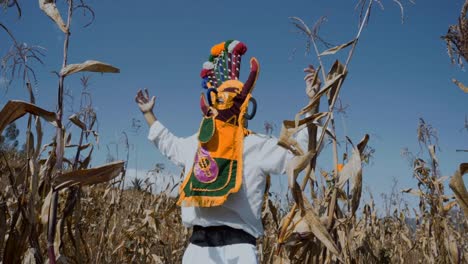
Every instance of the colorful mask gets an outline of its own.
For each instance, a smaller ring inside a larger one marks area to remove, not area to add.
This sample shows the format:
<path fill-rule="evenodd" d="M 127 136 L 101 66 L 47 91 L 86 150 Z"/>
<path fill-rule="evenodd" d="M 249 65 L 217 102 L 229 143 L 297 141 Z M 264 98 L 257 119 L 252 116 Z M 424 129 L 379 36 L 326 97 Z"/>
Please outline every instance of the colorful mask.
<path fill-rule="evenodd" d="M 246 119 L 251 119 L 255 112 L 256 105 L 251 95 L 259 73 L 259 64 L 256 58 L 251 58 L 250 63 L 251 71 L 245 84 L 239 81 L 239 73 L 242 55 L 248 50 L 244 43 L 234 40 L 229 40 L 212 47 L 209 61 L 204 63 L 201 73 L 202 87 L 206 89 L 206 96 L 203 92 L 200 99 L 200 104 L 203 116 L 198 135 L 199 143 L 193 166 L 187 175 L 180 189 L 179 205 L 205 207 L 218 206 L 224 203 L 230 194 L 239 191 L 242 182 L 243 164 L 242 158 L 244 137 L 250 133 L 246 128 Z M 248 102 L 253 100 L 254 108 L 252 115 L 247 114 Z"/>

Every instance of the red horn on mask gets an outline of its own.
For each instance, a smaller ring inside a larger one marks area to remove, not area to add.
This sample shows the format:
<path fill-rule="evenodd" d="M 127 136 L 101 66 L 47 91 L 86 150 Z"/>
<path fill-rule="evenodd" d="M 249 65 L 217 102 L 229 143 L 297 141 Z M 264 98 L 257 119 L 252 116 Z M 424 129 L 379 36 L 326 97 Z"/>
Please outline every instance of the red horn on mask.
<path fill-rule="evenodd" d="M 206 101 L 206 99 L 204 93 L 201 93 L 200 100 L 200 107 L 202 112 L 204 116 L 207 116 L 209 111 L 209 107 Z"/>
<path fill-rule="evenodd" d="M 253 56 L 250 60 L 250 73 L 248 78 L 243 87 L 242 92 L 243 95 L 247 95 L 249 93 L 254 89 L 259 73 L 260 69 L 258 60 L 254 57 Z"/>

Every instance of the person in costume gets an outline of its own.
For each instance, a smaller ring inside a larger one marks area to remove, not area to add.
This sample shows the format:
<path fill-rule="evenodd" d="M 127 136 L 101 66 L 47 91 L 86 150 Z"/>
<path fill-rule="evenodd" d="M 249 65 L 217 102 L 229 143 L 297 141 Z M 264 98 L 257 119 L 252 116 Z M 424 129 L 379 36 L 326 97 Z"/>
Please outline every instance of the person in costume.
<path fill-rule="evenodd" d="M 196 263 L 210 264 L 229 263 L 258 263 L 256 239 L 263 235 L 263 228 L 261 220 L 261 211 L 267 174 L 285 174 L 287 162 L 294 156 L 291 152 L 277 145 L 276 138 L 255 133 L 247 129 L 247 121 L 255 116 L 256 104 L 251 95 L 259 73 L 259 63 L 256 58 L 250 58 L 250 73 L 245 83 L 239 81 L 241 58 L 247 50 L 246 44 L 236 40 L 229 40 L 212 47 L 209 60 L 203 64 L 203 68 L 201 72 L 202 86 L 205 90 L 200 97 L 200 108 L 203 116 L 198 133 L 186 138 L 181 138 L 174 135 L 157 119 L 153 112 L 156 96 L 150 97 L 148 91 L 139 90 L 135 99 L 146 120 L 150 127 L 148 138 L 173 163 L 183 168 L 186 174 L 179 191 L 178 203 L 181 207 L 183 224 L 193 230 L 190 242 L 183 256 L 183 264 Z M 296 139 L 306 150 L 308 140 L 307 129 L 297 132 Z M 309 86 L 316 72 L 310 67 L 305 80 Z M 249 101 L 254 108 L 248 113 Z"/>

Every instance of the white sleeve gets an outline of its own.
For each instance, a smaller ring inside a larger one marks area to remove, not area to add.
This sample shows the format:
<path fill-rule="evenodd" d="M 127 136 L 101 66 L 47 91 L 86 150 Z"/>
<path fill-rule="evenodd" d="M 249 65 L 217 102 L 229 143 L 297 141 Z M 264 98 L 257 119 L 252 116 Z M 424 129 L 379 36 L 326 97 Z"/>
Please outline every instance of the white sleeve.
<path fill-rule="evenodd" d="M 294 155 L 288 150 L 282 147 L 277 144 L 278 141 L 277 138 L 272 137 L 267 139 L 263 141 L 259 149 L 256 159 L 260 162 L 260 166 L 262 170 L 267 174 L 284 174 L 286 171 L 287 160 L 288 162 Z"/>
<path fill-rule="evenodd" d="M 187 159 L 187 154 L 192 152 L 194 152 L 190 149 L 196 147 L 195 137 L 181 138 L 174 135 L 163 125 L 159 121 L 155 121 L 152 125 L 149 130 L 148 139 L 153 142 L 163 155 L 176 165 L 181 167 L 185 166 L 185 162 Z"/>

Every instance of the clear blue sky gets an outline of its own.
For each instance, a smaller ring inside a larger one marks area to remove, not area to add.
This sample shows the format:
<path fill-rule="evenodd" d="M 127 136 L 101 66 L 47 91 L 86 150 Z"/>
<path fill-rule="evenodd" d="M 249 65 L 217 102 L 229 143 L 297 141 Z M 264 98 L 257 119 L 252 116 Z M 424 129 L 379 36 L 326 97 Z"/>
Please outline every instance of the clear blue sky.
<path fill-rule="evenodd" d="M 69 52 L 69 63 L 75 63 L 90 59 L 101 60 L 121 68 L 121 74 L 93 74 L 91 85 L 94 101 L 99 117 L 100 148 L 92 163 L 97 166 L 105 161 L 106 145 L 119 140 L 122 131 L 130 131 L 132 117 L 142 119 L 133 99 L 138 88 L 145 87 L 158 97 L 155 111 L 159 119 L 177 136 L 188 136 L 196 132 L 201 116 L 198 105 L 198 98 L 201 91 L 199 73 L 212 45 L 233 38 L 243 41 L 249 48 L 246 57 L 257 56 L 261 65 L 261 74 L 254 93 L 259 105 L 258 113 L 250 128 L 263 133 L 263 121 L 273 121 L 277 126 L 275 133 L 279 133 L 282 119 L 291 119 L 306 102 L 302 69 L 308 64 L 318 65 L 315 56 L 304 56 L 305 44 L 303 37 L 295 33 L 287 17 L 298 16 L 311 25 L 321 16 L 328 16 L 328 21 L 321 27 L 322 36 L 331 43 L 340 44 L 351 40 L 357 31 L 358 14 L 354 9 L 355 1 L 343 0 L 269 1 L 152 1 L 93 0 L 88 2 L 96 13 L 96 20 L 89 28 L 81 28 L 88 21 L 79 12 L 75 13 Z M 401 188 L 416 187 L 408 163 L 399 154 L 404 146 L 415 152 L 419 151 L 416 135 L 416 127 L 420 116 L 438 130 L 441 149 L 439 155 L 442 175 L 452 175 L 459 163 L 468 161 L 468 155 L 454 150 L 468 148 L 468 131 L 461 132 L 467 112 L 468 96 L 450 82 L 453 77 L 468 84 L 467 74 L 451 64 L 440 36 L 447 32 L 448 25 L 456 23 L 463 0 L 435 0 L 417 1 L 416 6 L 403 1 L 405 8 L 405 23 L 401 24 L 399 7 L 390 0 L 383 0 L 385 11 L 375 6 L 370 23 L 363 33 L 352 62 L 341 95 L 343 102 L 350 105 L 344 124 L 337 118 L 339 137 L 343 138 L 344 132 L 356 142 L 367 132 L 371 135 L 370 145 L 376 149 L 373 165 L 365 167 L 364 182 L 377 195 L 381 192 L 388 191 L 394 176 L 399 180 Z M 33 45 L 39 45 L 47 48 L 45 66 L 37 65 L 38 82 L 35 86 L 38 105 L 54 111 L 56 103 L 57 78 L 49 72 L 60 69 L 63 44 L 63 35 L 56 25 L 39 10 L 37 2 L 23 3 L 23 18 L 19 21 L 12 10 L 1 14 L 1 22 L 7 24 L 18 40 Z M 146 139 L 147 128 L 143 122 L 141 132 L 130 136 L 131 144 L 137 147 L 133 150 L 129 168 L 150 169 L 158 162 L 166 162 Z M 8 92 L 0 94 L 0 106 L 12 99 L 27 99 L 27 93 L 19 82 L 15 82 Z M 77 97 L 80 89 L 77 81 L 80 74 L 66 79 L 66 85 Z M 327 170 L 331 167 L 329 152 L 325 151 L 318 166 Z M 0 35 L 0 50 L 3 54 L 11 43 L 2 31 Z M 243 77 L 249 66 L 244 59 Z M 64 15 L 63 1 L 58 1 Z M 120 159 L 123 152 L 120 146 Z"/>

